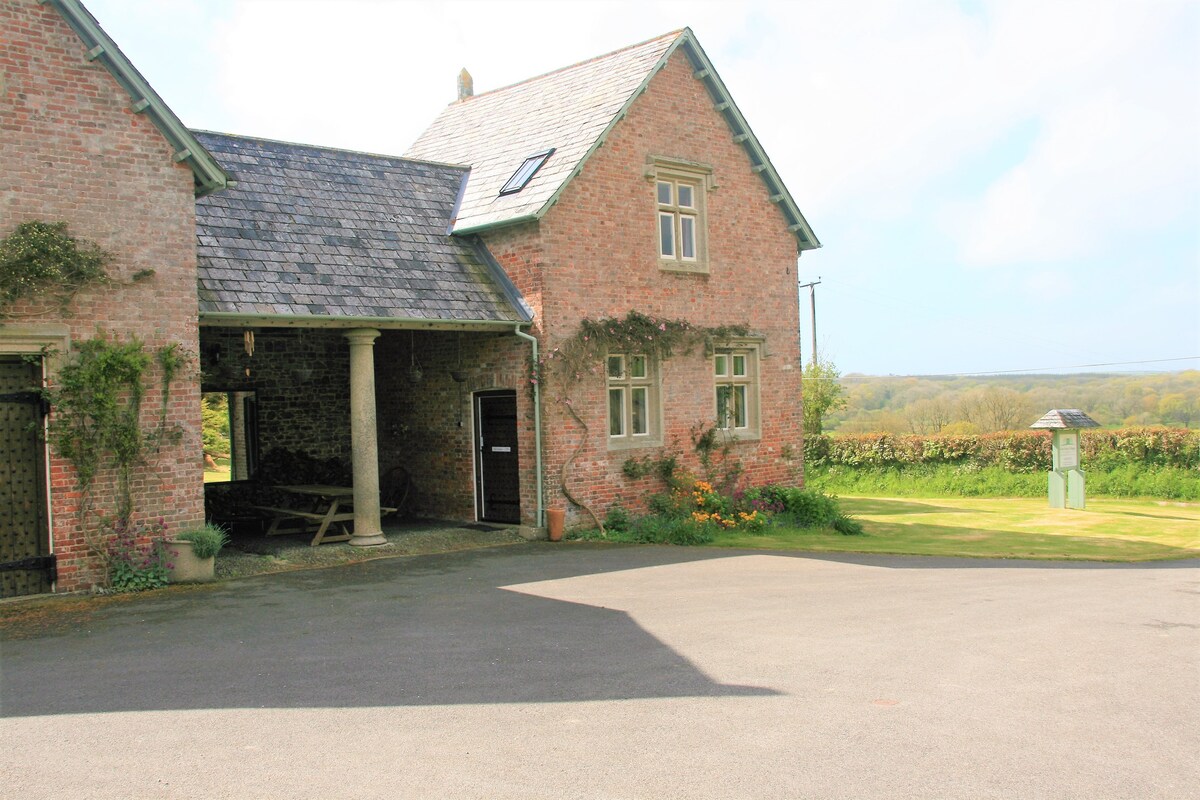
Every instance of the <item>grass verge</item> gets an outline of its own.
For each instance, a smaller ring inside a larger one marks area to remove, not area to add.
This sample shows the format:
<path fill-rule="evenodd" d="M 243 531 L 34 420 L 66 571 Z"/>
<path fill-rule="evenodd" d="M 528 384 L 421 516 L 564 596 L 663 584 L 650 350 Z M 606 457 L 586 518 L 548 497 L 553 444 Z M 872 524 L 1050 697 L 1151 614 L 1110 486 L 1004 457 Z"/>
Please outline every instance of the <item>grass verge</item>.
<path fill-rule="evenodd" d="M 919 500 L 895 498 L 840 497 L 840 509 L 863 522 L 864 536 L 845 536 L 828 529 L 769 528 L 756 534 L 731 532 L 720 535 L 713 546 L 761 549 L 1035 559 L 1117 561 L 1128 562 L 1200 557 L 1200 505 L 1166 501 L 1089 498 L 1087 510 L 1049 509 L 1044 498 L 928 498 Z"/>

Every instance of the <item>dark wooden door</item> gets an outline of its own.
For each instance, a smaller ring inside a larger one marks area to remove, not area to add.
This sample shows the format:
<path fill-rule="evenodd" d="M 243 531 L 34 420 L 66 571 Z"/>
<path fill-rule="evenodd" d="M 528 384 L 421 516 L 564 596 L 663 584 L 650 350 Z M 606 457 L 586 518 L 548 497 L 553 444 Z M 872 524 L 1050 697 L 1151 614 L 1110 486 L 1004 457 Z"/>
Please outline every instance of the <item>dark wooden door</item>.
<path fill-rule="evenodd" d="M 477 507 L 480 519 L 490 521 L 520 523 L 520 493 L 517 430 L 516 391 L 479 392 L 475 397 L 475 427 Z"/>
<path fill-rule="evenodd" d="M 42 419 L 40 396 L 37 391 L 41 384 L 40 366 L 12 357 L 0 357 L 0 598 L 48 592 L 51 588 L 52 570 L 46 521 L 44 446 L 38 434 Z"/>

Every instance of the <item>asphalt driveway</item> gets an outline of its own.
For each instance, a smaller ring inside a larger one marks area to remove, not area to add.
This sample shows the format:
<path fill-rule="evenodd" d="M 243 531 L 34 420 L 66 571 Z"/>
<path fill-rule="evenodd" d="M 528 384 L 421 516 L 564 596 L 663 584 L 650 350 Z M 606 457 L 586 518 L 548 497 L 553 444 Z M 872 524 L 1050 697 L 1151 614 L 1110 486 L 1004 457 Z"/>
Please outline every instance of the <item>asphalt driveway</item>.
<path fill-rule="evenodd" d="M 695 549 L 533 544 L 455 554 L 379 561 L 348 567 L 261 577 L 108 607 L 75 629 L 0 644 L 0 787 L 12 797 L 433 797 L 534 798 L 1194 797 L 1200 778 L 1200 566 L 1195 561 L 1115 566 L 858 556 L 835 558 Z"/>

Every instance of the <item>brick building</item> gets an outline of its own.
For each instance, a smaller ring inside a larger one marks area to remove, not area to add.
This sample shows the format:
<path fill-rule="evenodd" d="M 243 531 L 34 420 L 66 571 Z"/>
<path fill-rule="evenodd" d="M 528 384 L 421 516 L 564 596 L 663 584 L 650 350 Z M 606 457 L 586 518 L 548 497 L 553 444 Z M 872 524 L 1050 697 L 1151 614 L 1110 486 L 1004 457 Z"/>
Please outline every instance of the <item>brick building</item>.
<path fill-rule="evenodd" d="M 173 342 L 194 353 L 198 347 L 196 282 L 195 197 L 223 187 L 226 175 L 78 2 L 0 1 L 0 235 L 8 236 L 19 223 L 38 220 L 68 222 L 70 234 L 93 241 L 113 255 L 109 285 L 84 288 L 65 314 L 51 303 L 26 303 L 9 309 L 0 323 L 0 393 L 8 397 L 0 406 L 0 564 L 55 555 L 59 588 L 87 587 L 98 578 L 82 537 L 75 480 L 67 463 L 46 451 L 28 425 L 41 421 L 41 410 L 26 390 L 46 375 L 52 378 L 54 361 L 39 358 L 45 347 L 61 354 L 100 329 L 118 337 L 138 336 L 151 348 Z M 139 505 L 162 515 L 173 528 L 203 520 L 203 500 L 195 454 L 200 446 L 199 385 L 193 378 L 175 384 L 168 416 L 181 435 L 179 442 L 165 447 L 138 479 Z M 3 595 L 49 590 L 51 574 L 45 569 L 4 569 L 0 573 Z M 96 484 L 96 513 L 112 512 L 113 476 L 105 473 Z M 156 413 L 154 397 L 147 397 L 146 413 Z M 134 282 L 133 275 L 153 271 L 151 276 Z"/>
<path fill-rule="evenodd" d="M 116 254 L 118 279 L 153 268 L 153 279 L 91 289 L 76 299 L 67 317 L 34 308 L 0 326 L 0 358 L 85 338 L 98 328 L 156 343 L 177 342 L 198 355 L 199 370 L 178 384 L 170 414 L 184 436 L 138 484 L 138 505 L 184 525 L 203 518 L 205 492 L 199 442 L 201 396 L 222 395 L 229 404 L 235 441 L 232 478 L 251 479 L 269 454 L 283 452 L 345 464 L 356 491 L 354 545 L 381 541 L 375 496 L 398 474 L 407 476 L 411 511 L 439 517 L 543 525 L 545 508 L 565 508 L 576 522 L 583 512 L 568 502 L 562 489 L 599 514 L 615 502 L 636 509 L 655 479 L 625 477 L 626 460 L 674 454 L 694 468 L 693 432 L 712 426 L 744 467 L 747 484 L 800 481 L 802 430 L 795 257 L 819 244 L 690 30 L 682 30 L 500 90 L 473 96 L 466 75 L 458 98 L 401 158 L 185 130 L 77 1 L 0 0 L 6 47 L 0 55 L 0 95 L 17 112 L 0 121 L 0 236 L 29 219 L 61 220 Z M 631 312 L 736 333 L 662 359 L 638 352 L 608 353 L 578 380 L 531 382 L 530 362 L 571 340 L 583 319 L 620 318 Z M 27 470 L 44 503 L 39 547 L 58 556 L 58 589 L 84 588 L 94 580 L 78 529 L 68 468 L 49 453 L 49 485 Z"/>
<path fill-rule="evenodd" d="M 600 514 L 613 503 L 636 507 L 655 479 L 630 480 L 622 469 L 627 459 L 677 454 L 687 466 L 697 467 L 691 437 L 701 426 L 715 426 L 743 465 L 747 484 L 799 481 L 802 446 L 801 374 L 796 295 L 796 254 L 820 245 L 691 31 L 685 29 L 505 88 L 473 97 L 462 83 L 460 98 L 443 112 L 408 151 L 407 156 L 471 166 L 471 175 L 453 228 L 455 235 L 479 235 L 530 303 L 541 348 L 548 353 L 574 335 L 582 319 L 619 318 L 631 311 L 710 328 L 745 326 L 748 334 L 658 361 L 638 353 L 612 353 L 596 373 L 568 386 L 550 381 L 540 398 L 546 505 L 566 507 L 560 483 L 564 463 L 573 458 L 564 478 L 571 495 Z M 536 507 L 535 484 L 529 471 L 531 437 L 523 437 L 521 509 Z M 518 419 L 530 418 L 528 392 L 517 392 Z M 568 400 L 587 428 L 587 435 L 566 406 Z M 507 385 L 521 385 L 520 375 L 510 375 Z"/>

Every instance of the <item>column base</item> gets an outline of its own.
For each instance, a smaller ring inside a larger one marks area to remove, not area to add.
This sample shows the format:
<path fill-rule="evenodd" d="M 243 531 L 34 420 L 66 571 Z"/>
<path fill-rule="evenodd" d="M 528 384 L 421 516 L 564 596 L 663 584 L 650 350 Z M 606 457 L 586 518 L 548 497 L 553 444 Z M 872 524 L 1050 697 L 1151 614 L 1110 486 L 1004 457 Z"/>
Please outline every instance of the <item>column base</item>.
<path fill-rule="evenodd" d="M 387 544 L 387 540 L 383 532 L 361 535 L 353 534 L 351 538 L 348 542 L 349 545 L 362 547 L 371 546 L 375 546 Z"/>

